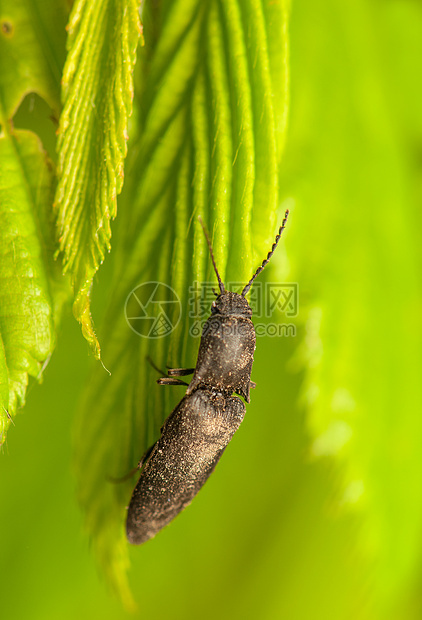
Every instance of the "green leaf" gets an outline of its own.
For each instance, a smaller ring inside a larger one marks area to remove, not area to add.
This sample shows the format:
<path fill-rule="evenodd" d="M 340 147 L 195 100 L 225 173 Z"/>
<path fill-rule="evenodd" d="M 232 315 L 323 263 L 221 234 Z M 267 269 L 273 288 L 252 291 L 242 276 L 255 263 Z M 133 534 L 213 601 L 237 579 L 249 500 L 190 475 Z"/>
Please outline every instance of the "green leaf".
<path fill-rule="evenodd" d="M 180 396 L 179 390 L 164 390 L 155 385 L 157 374 L 145 361 L 149 354 L 157 365 L 190 366 L 194 363 L 199 342 L 190 332 L 198 317 L 189 315 L 193 283 L 209 281 L 215 287 L 208 250 L 198 219 L 200 214 L 212 233 L 219 272 L 226 282 L 247 282 L 269 248 L 275 232 L 278 200 L 278 165 L 285 126 L 278 119 L 285 116 L 286 95 L 277 101 L 273 93 L 281 91 L 277 77 L 285 84 L 286 60 L 284 53 L 269 60 L 269 45 L 284 37 L 287 14 L 284 3 L 275 5 L 271 22 L 258 1 L 205 2 L 192 0 L 164 4 L 162 8 L 148 2 L 143 13 L 145 46 L 142 51 L 137 78 L 136 106 L 138 122 L 128 161 L 128 178 L 120 202 L 117 226 L 115 274 L 110 306 L 104 321 L 107 338 L 103 357 L 112 374 L 111 379 L 94 369 L 78 421 L 75 444 L 79 494 L 95 550 L 109 581 L 127 598 L 123 572 L 127 565 L 124 531 L 125 511 L 134 481 L 115 486 L 104 482 L 105 476 L 118 477 L 129 471 L 159 434 L 160 425 Z M 154 339 L 140 337 L 131 330 L 124 316 L 125 304 L 132 289 L 151 280 L 171 286 L 181 301 L 182 318 L 169 337 Z"/>
<path fill-rule="evenodd" d="M 60 82 L 65 50 L 63 36 L 67 11 L 66 0 L 35 2 L 28 0 L 3 0 L 0 11 L 0 87 L 1 91 L 0 118 L 1 122 L 12 117 L 24 96 L 31 92 L 36 92 L 47 101 L 58 118 L 60 108 Z"/>
<path fill-rule="evenodd" d="M 78 0 L 74 5 L 69 23 L 68 54 L 63 75 L 63 110 L 60 120 L 58 147 L 58 185 L 56 195 L 57 223 L 59 233 L 60 249 L 63 253 L 64 270 L 72 274 L 75 292 L 74 315 L 81 324 L 83 333 L 93 349 L 96 357 L 100 358 L 100 347 L 94 332 L 90 311 L 90 295 L 93 277 L 110 247 L 111 221 L 116 216 L 116 197 L 123 185 L 123 163 L 126 155 L 127 127 L 132 105 L 132 76 L 140 30 L 137 0 L 104 0 L 93 2 Z"/>
<path fill-rule="evenodd" d="M 65 294 L 52 258 L 55 250 L 52 208 L 55 183 L 55 176 L 52 164 L 35 134 L 31 132 L 13 130 L 12 121 L 19 105 L 28 93 L 38 93 L 49 105 L 54 115 L 58 116 L 60 108 L 60 78 L 65 49 L 63 35 L 65 31 L 66 2 L 51 2 L 35 3 L 23 0 L 12 2 L 6 0 L 2 4 L 0 14 L 0 201 L 1 236 L 0 287 L 0 399 L 0 442 L 5 440 L 5 432 L 17 410 L 24 405 L 28 376 L 41 380 L 43 366 L 52 352 L 55 339 L 55 322 Z"/>
<path fill-rule="evenodd" d="M 0 441 L 4 441 L 7 428 L 17 409 L 24 406 L 28 375 L 40 380 L 43 364 L 52 353 L 55 340 L 54 312 L 48 262 L 51 257 L 54 239 L 52 226 L 46 215 L 51 207 L 54 188 L 54 177 L 51 163 L 47 158 L 37 137 L 30 132 L 19 131 L 15 133 L 0 136 L 0 290 Z"/>
<path fill-rule="evenodd" d="M 338 13 L 334 10 L 326 27 L 318 33 L 325 45 L 315 45 L 315 22 L 319 17 L 319 7 L 302 14 L 296 23 L 297 48 L 294 66 L 296 114 L 292 115 L 291 140 L 286 154 L 285 187 L 286 197 L 293 194 L 297 201 L 287 242 L 295 279 L 299 281 L 303 301 L 300 315 L 306 334 L 296 360 L 307 370 L 303 397 L 311 441 L 309 453 L 312 460 L 324 460 L 336 473 L 336 483 L 329 499 L 330 511 L 337 515 L 352 515 L 360 525 L 354 533 L 354 546 L 360 557 L 360 566 L 369 583 L 379 617 L 387 618 L 408 587 L 414 570 L 420 570 L 420 526 L 422 518 L 422 491 L 419 481 L 422 464 L 422 394 L 420 378 L 422 371 L 422 332 L 419 318 L 421 293 L 419 270 L 421 241 L 420 226 L 414 223 L 420 212 L 419 156 L 413 146 L 421 141 L 421 125 L 413 124 L 409 135 L 408 117 L 410 96 L 403 97 L 402 108 L 395 115 L 392 102 L 402 96 L 403 88 L 392 88 L 391 62 L 377 63 L 384 45 L 390 54 L 401 53 L 402 45 L 397 42 L 396 19 L 419 24 L 409 44 L 407 59 L 396 71 L 400 82 L 420 73 L 421 63 L 414 46 L 420 47 L 421 7 L 391 5 L 373 14 L 369 3 L 357 3 Z M 391 41 L 385 41 L 385 21 L 391 29 Z M 304 105 L 312 92 L 313 106 Z M 338 32 L 336 39 L 330 39 L 329 32 Z"/>

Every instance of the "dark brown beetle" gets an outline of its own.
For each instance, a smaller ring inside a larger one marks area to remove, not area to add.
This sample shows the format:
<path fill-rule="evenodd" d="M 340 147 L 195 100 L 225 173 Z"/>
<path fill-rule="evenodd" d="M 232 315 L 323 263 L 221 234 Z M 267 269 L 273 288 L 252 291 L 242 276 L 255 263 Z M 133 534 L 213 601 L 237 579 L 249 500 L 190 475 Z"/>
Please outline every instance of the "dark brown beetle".
<path fill-rule="evenodd" d="M 250 402 L 250 387 L 256 387 L 250 380 L 256 339 L 254 327 L 251 319 L 252 311 L 245 297 L 257 275 L 265 268 L 275 250 L 289 215 L 287 210 L 285 216 L 270 252 L 240 294 L 226 291 L 217 269 L 209 237 L 201 221 L 208 244 L 220 291 L 212 305 L 212 313 L 204 326 L 195 369 L 169 369 L 167 377 L 157 380 L 161 385 L 187 385 L 186 394 L 162 426 L 160 438 L 145 454 L 138 466 L 142 470 L 129 505 L 126 526 L 127 538 L 131 544 L 141 544 L 154 536 L 189 504 L 209 477 L 243 419 L 246 407 L 241 399 L 232 395 L 237 394 Z M 190 384 L 176 378 L 194 373 Z"/>

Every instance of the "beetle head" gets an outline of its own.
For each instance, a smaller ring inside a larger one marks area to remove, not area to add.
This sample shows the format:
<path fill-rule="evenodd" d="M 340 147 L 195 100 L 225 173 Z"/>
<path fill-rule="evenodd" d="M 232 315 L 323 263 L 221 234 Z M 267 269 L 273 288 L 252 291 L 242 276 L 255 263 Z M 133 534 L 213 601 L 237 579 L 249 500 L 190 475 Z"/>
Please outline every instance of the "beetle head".
<path fill-rule="evenodd" d="M 220 314 L 224 315 L 228 315 L 232 314 L 237 315 L 243 315 L 248 317 L 252 316 L 252 311 L 246 298 L 240 294 L 230 291 L 226 291 L 220 294 L 212 304 L 211 309 L 212 314 L 216 315 Z"/>

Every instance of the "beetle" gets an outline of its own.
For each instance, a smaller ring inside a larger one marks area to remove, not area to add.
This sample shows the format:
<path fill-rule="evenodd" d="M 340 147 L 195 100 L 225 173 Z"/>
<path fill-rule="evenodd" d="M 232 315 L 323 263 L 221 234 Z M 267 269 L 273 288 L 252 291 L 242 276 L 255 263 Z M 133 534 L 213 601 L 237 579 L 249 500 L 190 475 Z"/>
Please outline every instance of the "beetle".
<path fill-rule="evenodd" d="M 128 541 L 133 544 L 142 544 L 154 536 L 189 504 L 209 477 L 242 421 L 245 413 L 245 405 L 239 396 L 250 403 L 250 388 L 256 385 L 250 380 L 256 341 L 254 326 L 251 320 L 252 312 L 246 297 L 255 279 L 267 265 L 276 248 L 289 216 L 288 209 L 271 249 L 240 294 L 225 290 L 215 262 L 210 238 L 201 220 L 220 291 L 211 307 L 211 315 L 204 324 L 195 368 L 183 369 L 169 369 L 168 376 L 157 380 L 160 385 L 187 385 L 186 393 L 162 426 L 160 439 L 145 453 L 138 466 L 141 473 L 132 495 L 127 514 L 126 531 Z M 178 378 L 190 374 L 194 374 L 189 384 Z"/>

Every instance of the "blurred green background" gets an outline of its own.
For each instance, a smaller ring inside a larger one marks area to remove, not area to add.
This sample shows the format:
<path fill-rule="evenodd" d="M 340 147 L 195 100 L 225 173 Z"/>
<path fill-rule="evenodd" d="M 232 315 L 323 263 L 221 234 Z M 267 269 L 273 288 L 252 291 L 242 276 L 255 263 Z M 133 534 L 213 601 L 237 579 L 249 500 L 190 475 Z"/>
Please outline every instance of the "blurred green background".
<path fill-rule="evenodd" d="M 285 236 L 285 251 L 275 256 L 266 280 L 288 279 L 300 283 L 300 306 L 296 338 L 259 338 L 252 377 L 257 384 L 246 419 L 206 487 L 182 516 L 142 548 L 131 549 L 131 585 L 139 606 L 135 618 L 170 618 L 367 619 L 415 620 L 422 617 L 422 444 L 421 353 L 422 41 L 422 4 L 414 0 L 344 2 L 297 0 L 292 3 L 290 25 L 291 93 L 289 127 L 282 171 L 280 216 L 287 206 L 292 213 Z M 72 471 L 72 421 L 93 360 L 70 311 L 61 325 L 57 348 L 47 368 L 44 383 L 29 390 L 27 406 L 10 431 L 0 461 L 3 498 L 0 506 L 2 591 L 0 605 L 2 619 L 129 617 L 99 578 L 82 526 Z M 95 282 L 93 315 L 100 324 L 112 265 L 112 255 Z"/>

